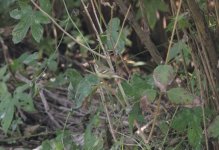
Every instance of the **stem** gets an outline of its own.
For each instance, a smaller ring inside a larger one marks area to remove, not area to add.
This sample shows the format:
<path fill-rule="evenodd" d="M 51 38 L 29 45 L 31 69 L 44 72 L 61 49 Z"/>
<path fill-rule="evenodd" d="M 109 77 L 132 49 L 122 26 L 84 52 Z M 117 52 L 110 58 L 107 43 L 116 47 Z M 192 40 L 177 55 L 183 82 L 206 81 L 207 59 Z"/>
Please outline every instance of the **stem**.
<path fill-rule="evenodd" d="M 32 4 L 38 9 L 46 16 L 58 27 L 61 31 L 75 42 L 84 48 L 96 55 L 104 59 L 106 59 L 106 58 L 105 56 L 100 54 L 101 53 L 98 53 L 92 49 L 88 47 L 81 43 L 66 31 L 54 20 L 52 16 L 51 16 L 42 9 L 41 9 L 39 5 L 38 5 L 32 0 L 31 0 Z"/>

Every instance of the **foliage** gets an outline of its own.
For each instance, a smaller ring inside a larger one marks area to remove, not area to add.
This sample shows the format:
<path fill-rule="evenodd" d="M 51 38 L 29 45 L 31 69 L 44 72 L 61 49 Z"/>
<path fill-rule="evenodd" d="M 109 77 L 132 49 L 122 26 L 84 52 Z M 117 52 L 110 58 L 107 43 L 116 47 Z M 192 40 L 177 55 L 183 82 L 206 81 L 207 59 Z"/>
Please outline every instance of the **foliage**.
<path fill-rule="evenodd" d="M 219 116 L 216 116 L 212 123 L 209 125 L 208 130 L 208 135 L 209 137 L 218 138 L 219 136 L 219 132 L 218 128 L 219 124 Z"/>
<path fill-rule="evenodd" d="M 108 49 L 111 50 L 115 51 L 116 54 L 122 54 L 124 52 L 127 39 L 128 33 L 127 29 L 125 28 L 126 29 L 121 29 L 120 25 L 120 21 L 119 18 L 112 18 L 110 22 L 109 22 L 107 27 L 106 34 L 107 39 L 106 44 Z"/>
<path fill-rule="evenodd" d="M 139 100 L 139 99 L 145 91 L 147 89 L 151 89 L 153 87 L 153 83 L 149 82 L 152 80 L 152 77 L 145 77 L 147 78 L 142 77 L 138 76 L 140 75 L 134 74 L 130 80 L 130 82 L 123 82 L 123 84 L 122 84 L 127 96 L 132 100 L 136 100 L 135 101 Z"/>
<path fill-rule="evenodd" d="M 41 148 L 43 150 L 53 149 L 60 150 L 66 149 L 71 150 L 69 149 L 79 150 L 79 148 L 71 139 L 71 133 L 69 131 L 65 131 L 63 132 L 59 131 L 58 133 L 57 131 L 57 135 L 56 138 L 55 138 L 51 140 L 47 140 L 43 141 Z"/>
<path fill-rule="evenodd" d="M 9 76 L 4 76 L 5 72 L 6 73 L 7 68 L 6 66 L 0 69 L 0 86 L 1 90 L 0 95 L 0 116 L 1 125 L 3 129 L 4 132 L 7 133 L 9 128 L 10 127 L 14 117 L 14 115 L 16 108 L 22 109 L 26 111 L 30 111 L 30 112 L 35 110 L 34 107 L 31 93 L 24 92 L 29 89 L 30 89 L 31 86 L 27 84 L 22 85 L 17 87 L 13 93 L 12 95 L 8 90 L 8 88 L 5 82 L 7 81 Z"/>
<path fill-rule="evenodd" d="M 99 83 L 99 80 L 97 76 L 93 75 L 88 75 L 83 78 L 74 70 L 69 70 L 68 73 L 69 78 L 71 82 L 70 83 L 68 89 L 68 97 L 70 100 L 74 100 L 76 104 L 76 108 L 77 108 L 81 107 L 82 103 L 96 90 Z M 76 76 L 71 76 L 74 75 Z"/>
<path fill-rule="evenodd" d="M 51 21 L 49 19 L 42 14 L 42 12 L 38 11 L 32 10 L 32 7 L 26 3 L 22 2 L 20 2 L 19 5 L 20 6 L 20 10 L 18 9 L 14 9 L 14 10 L 10 12 L 10 16 L 15 19 L 17 20 L 21 20 L 19 22 L 14 28 L 12 33 L 13 37 L 13 41 L 15 44 L 20 42 L 23 40 L 27 33 L 30 27 L 33 38 L 38 42 L 42 39 L 43 33 L 43 28 L 41 24 L 47 24 Z M 49 1 L 47 1 L 41 0 L 40 3 L 41 6 L 44 11 L 49 12 L 51 11 L 51 6 Z"/>
<path fill-rule="evenodd" d="M 144 1 L 144 5 L 145 9 L 144 10 L 147 17 L 148 18 L 149 26 L 153 29 L 155 25 L 158 18 L 156 15 L 157 13 L 157 11 L 166 11 L 168 10 L 168 6 L 161 0 L 146 0 Z"/>
<path fill-rule="evenodd" d="M 113 12 L 119 12 L 111 3 L 103 2 L 99 5 L 95 0 L 94 6 L 90 1 L 86 8 L 91 12 L 87 14 L 82 9 L 81 1 L 58 1 L 38 0 L 36 4 L 43 10 L 36 9 L 31 1 L 23 0 L 18 0 L 16 4 L 14 0 L 8 1 L 0 1 L 0 17 L 10 10 L 10 16 L 15 22 L 12 32 L 12 40 L 15 46 L 11 46 L 7 36 L 1 34 L 0 41 L 2 45 L 0 58 L 4 58 L 6 65 L 2 62 L 0 70 L 0 117 L 1 129 L 4 133 L 5 137 L 21 135 L 23 139 L 29 138 L 24 134 L 26 123 L 22 113 L 30 114 L 43 106 L 39 112 L 48 116 L 38 121 L 42 127 L 49 117 L 49 124 L 56 124 L 56 119 L 65 118 L 65 123 L 58 120 L 56 128 L 63 125 L 63 129 L 48 129 L 56 132 L 55 137 L 49 137 L 42 142 L 41 149 L 82 149 L 86 150 L 95 149 L 126 149 L 126 145 L 133 145 L 130 149 L 205 149 L 205 138 L 204 131 L 207 127 L 208 138 L 219 138 L 219 117 L 212 118 L 213 114 L 207 112 L 206 108 L 202 108 L 203 103 L 207 108 L 207 100 L 212 100 L 214 96 L 209 96 L 211 92 L 204 73 L 199 75 L 198 71 L 203 72 L 201 59 L 192 58 L 196 47 L 191 47 L 190 41 L 200 43 L 195 37 L 197 33 L 196 29 L 191 22 L 191 15 L 186 10 L 181 10 L 179 16 L 167 14 L 169 22 L 165 31 L 168 36 L 167 41 L 171 38 L 169 33 L 176 29 L 173 24 L 177 23 L 176 31 L 170 48 L 166 53 L 166 48 L 160 50 L 158 45 L 153 45 L 157 39 L 142 41 L 158 49 L 163 58 L 166 56 L 165 64 L 156 64 L 148 58 L 152 58 L 147 54 L 143 55 L 144 66 L 135 66 L 128 62 L 136 61 L 141 58 L 130 52 L 144 49 L 129 25 L 145 21 L 151 32 L 161 32 L 156 26 L 160 13 L 175 11 L 169 3 L 162 0 L 148 0 L 137 2 L 142 11 L 140 20 L 134 22 L 135 18 L 131 21 L 128 13 L 125 19 Z M 72 140 L 72 128 L 83 126 L 81 135 L 84 144 L 80 145 Z M 216 32 L 216 20 L 214 15 L 208 18 L 209 27 Z M 197 2 L 205 14 L 206 4 L 202 1 Z M 96 23 L 100 33 L 90 33 Z M 44 96 L 49 96 L 48 100 L 43 100 L 41 91 L 48 91 Z M 103 68 L 105 74 L 101 76 L 96 67 Z M 55 24 L 50 24 L 51 20 L 42 11 L 53 17 Z M 87 25 L 87 15 L 91 15 L 92 23 Z M 110 16 L 104 16 L 106 10 L 110 8 Z M 54 110 L 58 110 L 59 116 L 54 115 Z M 59 97 L 54 96 L 53 91 L 58 93 Z M 11 53 L 15 53 L 15 57 L 10 58 Z M 145 137 L 149 137 L 149 142 L 145 142 Z M 97 12 L 93 11 L 93 7 L 97 8 Z M 21 45 L 23 51 L 17 48 Z M 176 108 L 176 113 L 171 111 Z M 110 132 L 108 137 L 105 132 Z M 98 53 L 101 58 L 94 54 Z M 90 107 L 91 101 L 94 106 Z M 199 84 L 200 80 L 205 82 Z M 29 40 L 24 40 L 25 36 Z M 25 128 L 20 130 L 20 126 Z M 29 39 L 30 34 L 33 38 Z M 41 98 L 40 102 L 36 99 Z M 146 27 L 140 24 L 142 28 Z M 114 133 L 115 137 L 111 139 Z M 32 135 L 38 137 L 41 135 Z M 138 18 L 135 13 L 134 17 Z"/>
<path fill-rule="evenodd" d="M 202 122 L 202 113 L 200 108 L 195 108 L 193 109 L 184 109 L 177 113 L 176 117 L 173 120 L 172 124 L 172 128 L 176 130 L 178 133 L 179 134 L 185 131 L 188 138 L 189 144 L 195 149 L 200 149 L 201 147 L 202 140 L 203 140 L 201 124 Z"/>
<path fill-rule="evenodd" d="M 177 104 L 188 104 L 192 102 L 195 98 L 193 95 L 184 89 L 182 88 L 173 88 L 168 91 L 167 92 L 168 97 L 171 102 Z"/>
<path fill-rule="evenodd" d="M 167 86 L 171 84 L 173 80 L 175 75 L 174 72 L 173 68 L 169 65 L 160 65 L 156 67 L 153 73 L 154 82 L 156 86 L 161 90 L 159 91 L 166 92 Z"/>

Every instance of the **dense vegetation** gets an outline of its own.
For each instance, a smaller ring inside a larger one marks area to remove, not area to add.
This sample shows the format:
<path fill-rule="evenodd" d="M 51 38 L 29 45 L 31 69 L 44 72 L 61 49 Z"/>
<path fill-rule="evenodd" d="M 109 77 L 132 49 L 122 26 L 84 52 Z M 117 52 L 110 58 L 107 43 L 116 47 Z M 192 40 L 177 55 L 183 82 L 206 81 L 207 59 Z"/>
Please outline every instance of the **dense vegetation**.
<path fill-rule="evenodd" d="M 4 0 L 0 0 L 0 7 L 0 134 L 0 149 L 19 148 L 23 149 L 62 150 L 71 150 L 82 149 L 86 150 L 109 149 L 113 150 L 128 149 L 132 150 L 142 149 L 155 150 L 159 149 L 172 150 L 192 149 L 197 150 L 205 149 L 209 150 L 218 149 L 219 125 L 219 94 L 218 90 L 219 80 L 218 62 L 219 40 L 219 0 L 213 0 L 120 0 Z"/>

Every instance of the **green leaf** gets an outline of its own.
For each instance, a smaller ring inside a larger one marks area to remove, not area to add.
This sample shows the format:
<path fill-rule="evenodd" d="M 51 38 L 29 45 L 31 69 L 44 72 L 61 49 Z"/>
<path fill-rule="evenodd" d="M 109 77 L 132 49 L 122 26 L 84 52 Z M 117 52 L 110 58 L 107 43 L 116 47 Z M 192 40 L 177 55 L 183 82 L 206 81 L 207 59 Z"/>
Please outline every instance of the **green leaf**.
<path fill-rule="evenodd" d="M 56 71 L 58 67 L 58 63 L 54 60 L 48 60 L 48 66 L 49 70 L 54 71 Z"/>
<path fill-rule="evenodd" d="M 131 131 L 133 129 L 133 125 L 135 120 L 139 122 L 143 122 L 144 120 L 144 115 L 143 117 L 142 112 L 139 106 L 139 103 L 136 103 L 132 108 L 131 113 L 130 111 L 128 118 L 129 124 Z"/>
<path fill-rule="evenodd" d="M 142 95 L 146 88 L 147 89 L 152 89 L 153 87 L 153 86 L 150 82 L 150 81 L 152 77 L 148 76 L 147 78 L 143 78 L 138 75 L 134 74 L 131 79 L 129 84 L 127 81 L 122 82 L 122 85 L 125 92 L 128 97 L 134 100 L 138 100 L 140 99 Z"/>
<path fill-rule="evenodd" d="M 43 28 L 40 24 L 36 23 L 33 23 L 31 26 L 31 30 L 33 38 L 39 43 L 42 38 L 43 32 Z"/>
<path fill-rule="evenodd" d="M 92 131 L 90 126 L 88 126 L 85 132 L 84 137 L 84 149 L 87 150 L 102 150 L 103 148 L 103 140 L 102 138 L 98 138 L 94 135 L 93 135 L 91 131 Z"/>
<path fill-rule="evenodd" d="M 155 84 L 161 91 L 162 92 L 166 92 L 166 90 L 167 86 L 171 84 L 174 78 L 175 74 L 173 68 L 169 65 L 160 65 L 156 67 L 153 73 L 153 76 Z"/>
<path fill-rule="evenodd" d="M 23 7 L 22 5 L 21 14 L 20 12 L 21 15 L 19 23 L 16 25 L 12 32 L 13 38 L 14 39 L 12 39 L 15 44 L 19 43 L 26 35 L 29 28 L 32 23 L 32 22 L 34 19 L 33 15 L 34 16 L 32 8 L 28 5 L 24 5 Z"/>
<path fill-rule="evenodd" d="M 24 11 L 26 7 L 30 7 L 29 6 L 28 4 L 29 0 L 19 0 L 18 3 L 22 11 Z"/>
<path fill-rule="evenodd" d="M 80 82 L 79 83 L 76 90 L 75 95 L 75 99 L 74 99 L 76 103 L 76 108 L 79 108 L 82 104 L 84 100 L 88 97 L 96 90 L 96 86 L 99 82 L 99 80 L 97 76 L 93 75 L 89 75 L 87 76 Z"/>
<path fill-rule="evenodd" d="M 3 130 L 6 134 L 12 122 L 14 114 L 14 102 L 12 98 L 10 93 L 7 91 L 6 90 L 3 96 L 1 93 L 0 98 L 1 96 L 0 107 L 0 115 L 1 125 L 3 129 Z"/>
<path fill-rule="evenodd" d="M 19 19 L 21 19 L 22 13 L 20 10 L 16 9 L 15 9 L 11 11 L 10 14 L 11 17 L 18 20 Z"/>
<path fill-rule="evenodd" d="M 208 131 L 208 135 L 209 137 L 218 138 L 219 136 L 219 116 L 216 116 L 216 117 L 213 121 L 209 126 L 207 130 Z"/>
<path fill-rule="evenodd" d="M 72 143 L 74 142 L 70 139 L 72 139 L 71 134 L 67 131 L 62 132 L 58 131 L 57 134 L 56 138 L 50 140 L 46 140 L 42 142 L 42 148 L 40 149 L 45 150 L 52 150 L 50 149 L 59 150 L 70 149 L 75 150 L 79 150 L 78 145 L 77 147 L 75 143 Z"/>
<path fill-rule="evenodd" d="M 17 107 L 19 107 L 26 111 L 31 112 L 35 111 L 34 105 L 33 102 L 32 95 L 30 94 L 25 93 L 25 91 L 31 88 L 32 87 L 28 84 L 23 84 L 25 85 L 19 86 L 17 87 L 14 93 L 14 101 Z"/>
<path fill-rule="evenodd" d="M 167 133 L 169 129 L 169 124 L 165 121 L 161 121 L 159 124 L 159 128 L 163 134 L 167 134 Z"/>
<path fill-rule="evenodd" d="M 2 14 L 8 10 L 9 10 L 11 5 L 16 1 L 14 0 L 0 0 L 0 13 Z"/>
<path fill-rule="evenodd" d="M 178 16 L 177 21 L 177 28 L 180 30 L 187 28 L 190 26 L 191 26 L 191 25 L 188 20 L 188 13 L 186 12 L 187 13 L 183 13 Z M 170 20 L 170 22 L 167 27 L 166 30 L 167 31 L 171 31 L 171 33 L 174 25 L 174 23 L 176 19 L 175 15 L 174 18 Z"/>
<path fill-rule="evenodd" d="M 22 109 L 28 112 L 34 112 L 35 110 L 32 97 L 31 94 L 23 93 L 18 93 L 13 97 L 16 98 L 18 102 L 17 106 L 18 106 Z"/>
<path fill-rule="evenodd" d="M 3 79 L 6 73 L 7 69 L 7 65 L 5 65 L 1 68 L 0 69 L 0 79 Z"/>
<path fill-rule="evenodd" d="M 179 41 L 176 43 L 174 43 L 170 50 L 168 57 L 167 55 L 167 60 L 168 62 L 173 59 L 177 57 L 178 54 L 180 54 L 180 52 L 183 52 L 185 56 L 186 62 L 188 62 L 188 53 L 189 49 L 187 44 L 183 41 L 181 41 L 183 40 Z"/>
<path fill-rule="evenodd" d="M 106 44 L 109 50 L 116 50 L 114 51 L 118 54 L 122 54 L 124 52 L 126 40 L 128 35 L 128 32 L 124 32 L 124 29 L 121 34 L 122 35 L 119 35 L 120 29 L 120 22 L 119 18 L 112 18 L 109 23 L 107 27 L 106 33 L 107 35 L 107 40 Z M 102 36 L 103 38 L 102 39 L 104 40 L 104 37 Z M 116 44 L 116 48 L 115 46 Z"/>
<path fill-rule="evenodd" d="M 68 99 L 70 100 L 74 100 L 76 92 L 76 90 L 73 86 L 71 82 L 68 87 Z"/>
<path fill-rule="evenodd" d="M 188 126 L 188 124 L 192 119 L 192 115 L 189 110 L 185 109 L 181 111 L 177 113 L 177 114 L 174 118 L 172 122 L 171 127 L 179 132 L 181 132 L 185 131 Z"/>
<path fill-rule="evenodd" d="M 155 25 L 158 18 L 157 18 L 156 14 L 159 10 L 162 11 L 166 11 L 168 10 L 168 6 L 164 1 L 160 0 L 145 0 L 144 2 L 145 10 L 144 8 L 145 13 L 147 16 L 148 22 L 150 27 L 153 29 Z"/>
<path fill-rule="evenodd" d="M 52 6 L 50 2 L 50 0 L 39 0 L 41 9 L 43 9 L 45 12 L 50 13 L 52 8 Z"/>
<path fill-rule="evenodd" d="M 154 101 L 157 95 L 157 91 L 153 89 L 148 89 L 144 90 L 144 92 L 142 94 L 142 96 L 146 96 L 147 101 L 152 102 Z"/>
<path fill-rule="evenodd" d="M 0 102 L 4 100 L 2 99 L 6 99 L 4 98 L 7 97 L 10 93 L 9 94 L 8 89 L 6 83 L 2 82 L 0 82 L 0 90 L 1 88 L 0 93 Z"/>
<path fill-rule="evenodd" d="M 46 24 L 50 23 L 50 22 L 49 18 L 44 15 L 40 12 L 35 12 L 35 23 L 40 24 L 38 23 Z"/>
<path fill-rule="evenodd" d="M 30 88 L 31 86 L 29 84 L 25 84 L 21 86 L 19 86 L 17 87 L 14 93 L 17 94 L 21 93 Z"/>
<path fill-rule="evenodd" d="M 181 51 L 183 48 L 183 44 L 186 44 L 184 42 L 180 41 L 176 42 L 178 43 L 174 43 L 169 52 L 169 56 L 168 54 L 167 59 L 168 62 L 172 59 L 176 57 Z"/>
<path fill-rule="evenodd" d="M 193 95 L 189 92 L 183 88 L 174 88 L 170 89 L 168 92 L 167 90 L 167 95 L 169 99 L 169 101 L 175 104 L 192 104 L 193 100 L 195 100 L 195 96 Z"/>
<path fill-rule="evenodd" d="M 74 88 L 75 87 L 76 87 L 83 78 L 77 70 L 73 69 L 68 69 L 65 73 L 68 79 Z"/>
<path fill-rule="evenodd" d="M 2 126 L 4 132 L 7 133 L 9 128 L 11 124 L 13 119 L 14 113 L 15 109 L 14 111 L 14 106 L 9 104 L 11 102 L 9 101 L 9 102 L 5 104 L 1 103 L 2 106 L 0 106 L 0 110 L 2 115 L 0 116 L 3 117 L 1 122 Z M 2 111 L 3 108 L 1 107 L 4 107 L 4 111 Z M 7 101 L 8 101 L 8 100 L 4 100 Z"/>
<path fill-rule="evenodd" d="M 19 3 L 21 10 L 16 9 L 12 11 L 11 12 L 10 14 L 12 18 L 16 19 L 20 19 L 19 23 L 16 25 L 12 32 L 13 38 L 13 42 L 16 44 L 22 41 L 23 39 L 26 35 L 30 27 L 31 27 L 31 30 L 33 38 L 39 43 L 42 38 L 43 32 L 43 28 L 41 25 L 41 23 L 45 23 L 43 24 L 49 23 L 49 19 L 46 17 L 39 11 L 32 10 L 32 8 L 27 2 L 23 2 L 19 1 Z M 46 11 L 50 11 L 51 9 L 50 1 L 48 0 L 41 0 L 40 2 L 42 6 L 40 7 Z"/>
<path fill-rule="evenodd" d="M 33 63 L 37 62 L 35 61 L 38 60 L 38 54 L 39 56 L 38 52 L 36 52 L 34 53 L 29 55 L 25 55 L 26 57 L 23 61 L 24 64 L 28 65 L 32 63 Z"/>
<path fill-rule="evenodd" d="M 114 31 L 118 31 L 120 26 L 120 19 L 118 18 L 112 18 L 112 19 L 109 24 L 110 25 L 110 29 Z"/>
<path fill-rule="evenodd" d="M 22 41 L 24 37 L 25 37 L 30 26 L 30 22 L 26 20 L 23 20 L 19 22 L 15 27 L 12 32 L 13 37 L 12 39 L 15 44 L 16 44 Z"/>
<path fill-rule="evenodd" d="M 197 149 L 200 149 L 202 138 L 202 128 L 199 126 L 193 126 L 195 127 L 190 127 L 188 130 L 188 136 L 187 134 L 189 143 L 193 148 Z"/>

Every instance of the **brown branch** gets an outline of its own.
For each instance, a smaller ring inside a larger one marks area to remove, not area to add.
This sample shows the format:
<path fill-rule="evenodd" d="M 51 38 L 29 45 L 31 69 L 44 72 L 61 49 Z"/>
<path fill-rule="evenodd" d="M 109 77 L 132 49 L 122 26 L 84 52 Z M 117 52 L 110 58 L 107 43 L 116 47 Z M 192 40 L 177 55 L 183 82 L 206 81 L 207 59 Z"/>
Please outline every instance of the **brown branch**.
<path fill-rule="evenodd" d="M 203 15 L 201 13 L 200 9 L 198 5 L 195 1 L 196 0 L 187 0 L 188 5 L 192 15 L 194 21 L 198 32 L 200 33 L 200 41 L 203 45 L 207 54 L 209 59 L 207 60 L 209 61 L 215 76 L 217 78 L 217 82 L 219 79 L 219 73 L 217 67 L 217 56 L 216 49 L 214 44 L 213 39 L 207 26 L 207 24 L 205 20 Z"/>
<path fill-rule="evenodd" d="M 127 18 L 130 24 L 135 31 L 142 43 L 148 50 L 150 54 L 154 60 L 157 64 L 160 64 L 163 60 L 159 52 L 154 44 L 151 40 L 149 30 L 148 24 L 147 26 L 146 24 L 147 28 L 143 29 L 140 26 L 137 22 L 134 17 L 133 12 L 130 12 Z M 123 0 L 115 0 L 116 4 L 119 6 L 121 13 L 125 16 L 128 9 Z"/>

